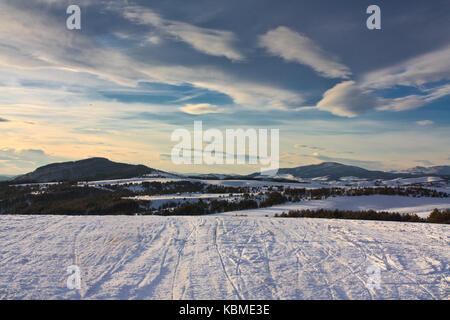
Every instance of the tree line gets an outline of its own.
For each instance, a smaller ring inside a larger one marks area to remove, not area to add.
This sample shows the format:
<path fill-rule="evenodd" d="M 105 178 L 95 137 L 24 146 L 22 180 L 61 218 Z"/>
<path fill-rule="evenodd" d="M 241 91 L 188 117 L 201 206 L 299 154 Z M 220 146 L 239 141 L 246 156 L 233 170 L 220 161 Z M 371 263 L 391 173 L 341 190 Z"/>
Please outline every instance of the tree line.
<path fill-rule="evenodd" d="M 279 214 L 275 214 L 275 217 L 288 218 L 316 218 L 339 219 L 366 220 L 389 221 L 414 222 L 436 223 L 445 224 L 450 224 L 450 209 L 440 210 L 434 209 L 427 218 L 422 218 L 414 214 L 401 214 L 397 212 L 392 212 L 368 210 L 362 210 L 358 211 L 334 209 L 318 209 L 316 210 L 306 209 L 300 210 L 292 210 Z"/>

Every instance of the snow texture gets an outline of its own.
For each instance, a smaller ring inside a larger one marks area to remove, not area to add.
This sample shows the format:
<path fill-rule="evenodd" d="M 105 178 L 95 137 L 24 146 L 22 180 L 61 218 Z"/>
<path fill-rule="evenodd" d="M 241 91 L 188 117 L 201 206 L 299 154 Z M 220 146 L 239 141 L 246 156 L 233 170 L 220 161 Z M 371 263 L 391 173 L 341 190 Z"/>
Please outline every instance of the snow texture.
<path fill-rule="evenodd" d="M 409 223 L 316 219 L 302 219 L 204 216 L 199 217 L 114 216 L 0 216 L 0 299 L 316 299 L 450 299 L 450 226 L 419 223 Z M 66 285 L 68 276 L 67 267 L 77 264 L 81 271 L 81 290 L 69 290 Z M 374 277 L 368 270 L 380 270 L 379 286 L 369 286 Z"/>

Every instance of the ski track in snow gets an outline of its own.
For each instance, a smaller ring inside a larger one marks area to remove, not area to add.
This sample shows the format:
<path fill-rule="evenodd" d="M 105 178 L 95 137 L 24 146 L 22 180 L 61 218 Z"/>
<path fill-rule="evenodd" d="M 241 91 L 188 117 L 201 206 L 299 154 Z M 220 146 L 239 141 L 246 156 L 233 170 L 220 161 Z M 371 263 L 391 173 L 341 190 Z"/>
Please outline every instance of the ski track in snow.
<path fill-rule="evenodd" d="M 202 216 L 197 217 L 115 216 L 0 216 L 0 299 L 450 299 L 450 225 L 345 220 Z M 82 289 L 78 290 L 66 289 L 67 267 L 74 264 L 81 268 Z M 366 287 L 369 276 L 366 270 L 373 264 L 381 269 L 380 289 Z"/>

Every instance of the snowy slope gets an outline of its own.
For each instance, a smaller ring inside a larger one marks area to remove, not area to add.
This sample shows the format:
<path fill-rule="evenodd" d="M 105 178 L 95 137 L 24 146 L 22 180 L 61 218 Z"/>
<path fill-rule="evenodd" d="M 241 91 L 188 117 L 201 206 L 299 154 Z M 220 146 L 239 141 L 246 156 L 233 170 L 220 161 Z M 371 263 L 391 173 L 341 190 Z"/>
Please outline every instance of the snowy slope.
<path fill-rule="evenodd" d="M 63 298 L 108 299 L 386 299 L 450 299 L 450 226 L 429 224 L 313 219 L 302 219 L 218 217 L 95 216 L 75 217 L 53 216 L 0 216 L 0 299 L 59 299 Z M 75 264 L 81 268 L 82 286 L 80 290 L 66 289 L 67 267 Z M 380 289 L 367 288 L 369 266 L 378 267 L 381 273 Z"/>
<path fill-rule="evenodd" d="M 222 200 L 233 201 L 236 199 L 241 199 L 242 193 L 229 194 L 201 193 L 185 193 L 181 194 L 170 194 L 155 196 L 150 196 L 146 195 L 142 196 L 127 197 L 123 199 L 128 199 L 144 201 L 150 202 L 149 203 L 147 208 L 152 208 L 156 209 L 166 204 L 176 203 L 179 204 L 187 202 L 196 202 L 200 200 Z"/>
<path fill-rule="evenodd" d="M 322 200 L 311 200 L 293 203 L 288 203 L 266 208 L 246 210 L 235 212 L 225 212 L 216 215 L 221 216 L 231 216 L 237 213 L 241 215 L 256 216 L 262 217 L 267 216 L 272 217 L 277 214 L 291 210 L 296 210 L 309 209 L 313 210 L 318 209 L 330 209 L 351 210 L 355 211 L 364 210 L 369 210 L 416 214 L 421 217 L 427 217 L 435 208 L 440 209 L 450 209 L 450 198 L 444 198 L 422 197 L 418 198 L 403 196 L 374 195 L 368 196 L 346 196 L 332 197 Z"/>

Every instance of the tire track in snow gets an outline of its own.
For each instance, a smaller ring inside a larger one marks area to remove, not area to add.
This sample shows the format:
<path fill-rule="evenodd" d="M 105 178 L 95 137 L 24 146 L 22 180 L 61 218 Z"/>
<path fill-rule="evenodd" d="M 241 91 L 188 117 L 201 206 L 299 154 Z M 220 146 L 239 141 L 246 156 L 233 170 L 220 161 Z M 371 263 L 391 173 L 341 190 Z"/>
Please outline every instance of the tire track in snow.
<path fill-rule="evenodd" d="M 219 218 L 216 218 L 215 223 L 215 225 L 213 235 L 213 244 L 215 248 L 218 255 L 222 270 L 226 278 L 230 284 L 235 294 L 239 300 L 243 300 L 243 299 L 236 287 L 234 283 L 231 279 L 227 271 L 226 270 L 222 255 L 219 248 L 217 238 L 217 233 L 219 224 Z M 223 218 L 220 220 L 223 225 Z"/>
<path fill-rule="evenodd" d="M 251 242 L 255 240 L 256 236 L 256 233 L 258 225 L 256 220 L 253 220 L 253 225 L 251 233 L 243 243 L 239 242 L 233 242 L 233 247 L 240 245 L 242 246 L 238 254 L 238 258 L 239 259 L 235 260 L 231 257 L 227 257 L 231 260 L 231 262 L 235 264 L 235 274 L 238 278 L 238 280 L 243 284 L 242 286 L 238 284 L 239 291 L 244 298 L 244 299 L 248 299 L 248 295 L 247 295 L 252 288 L 247 288 L 247 282 L 243 276 L 242 278 L 241 265 L 243 260 L 244 252 L 249 251 Z M 266 279 L 260 277 L 253 273 L 253 276 L 259 279 L 263 283 L 259 288 L 266 288 L 267 286 L 265 282 Z M 253 250 L 255 247 L 261 257 L 262 255 L 257 243 L 252 244 Z M 254 261 L 246 259 L 244 259 L 248 261 L 249 265 L 254 265 Z M 242 220 L 238 227 L 244 227 L 244 221 L 246 220 Z M 224 225 L 225 220 L 223 220 L 221 225 Z M 226 234 L 226 232 L 225 232 L 221 234 Z"/>
<path fill-rule="evenodd" d="M 266 272 L 268 277 L 265 280 L 265 282 L 269 281 L 269 285 L 271 289 L 272 293 L 272 298 L 275 297 L 279 300 L 280 299 L 278 286 L 274 278 L 272 273 L 272 269 L 270 265 L 270 260 L 269 251 L 270 241 L 268 244 L 265 240 L 264 234 L 267 233 L 269 234 L 273 244 L 275 241 L 275 237 L 273 232 L 263 225 L 259 219 L 257 224 L 260 228 L 260 234 L 262 237 L 264 242 L 264 246 L 262 250 L 258 249 L 258 250 L 263 258 L 264 263 Z M 263 229 L 265 232 L 261 232 Z"/>
<path fill-rule="evenodd" d="M 381 245 L 379 241 L 373 241 L 380 254 L 379 256 L 374 250 L 370 250 L 370 256 L 372 259 L 375 258 L 382 261 L 387 271 L 394 272 L 396 276 L 403 277 L 416 284 L 416 287 L 421 289 L 421 291 L 428 295 L 433 299 L 438 299 L 432 292 L 421 283 L 417 279 L 416 275 L 409 272 L 407 270 L 401 262 L 400 263 L 401 267 L 398 267 L 396 263 L 392 260 L 391 255 L 386 253 L 386 247 Z M 396 295 L 399 296 L 398 283 L 393 283 L 394 285 L 390 288 L 396 291 Z M 426 257 L 422 254 L 417 254 L 417 256 L 421 256 L 426 262 Z M 385 227 L 384 223 L 381 222 L 380 224 Z M 424 227 L 424 224 L 419 226 Z M 383 283 L 386 285 L 387 283 Z"/>
<path fill-rule="evenodd" d="M 359 264 L 359 269 L 358 267 L 355 269 L 350 266 L 350 263 L 336 255 L 333 255 L 345 268 L 349 270 L 349 275 L 354 275 L 362 285 L 363 289 L 370 295 L 370 300 L 374 300 L 374 294 L 375 292 L 367 287 L 367 281 L 364 281 L 360 275 L 364 267 L 367 267 L 367 263 L 369 256 L 366 249 L 358 243 L 359 239 L 351 239 L 349 235 L 348 236 L 349 231 L 345 232 L 346 231 L 342 232 L 342 228 L 339 229 L 340 232 L 336 232 L 336 236 L 344 242 L 342 243 L 346 243 L 358 249 L 361 254 L 362 259 L 365 263 Z"/>
<path fill-rule="evenodd" d="M 87 289 L 87 285 L 85 279 L 83 271 L 83 268 L 81 267 L 79 255 L 79 238 L 82 233 L 87 227 L 86 225 L 85 225 L 81 227 L 77 233 L 75 233 L 73 243 L 73 265 L 78 266 L 80 269 L 81 275 L 80 273 L 81 281 L 81 287 L 78 291 L 78 292 L 82 298 L 84 297 Z"/>
<path fill-rule="evenodd" d="M 348 278 L 354 276 L 363 284 L 365 289 L 365 283 L 363 279 L 362 280 L 357 271 L 356 273 L 344 260 L 333 253 L 335 249 L 325 242 L 321 242 L 321 250 L 327 254 L 318 261 L 314 263 L 310 260 L 311 253 L 307 254 L 301 246 L 297 249 L 294 252 L 297 257 L 297 261 L 300 260 L 305 261 L 304 265 L 309 269 L 309 268 L 313 270 L 313 274 L 320 275 L 320 278 L 326 283 L 318 286 L 308 295 L 301 299 L 310 299 L 317 296 L 317 294 L 325 290 L 326 290 L 331 298 L 335 300 L 338 293 L 334 287 L 339 283 Z M 327 275 L 329 274 L 322 267 L 326 266 L 329 260 L 339 262 L 339 264 L 350 271 L 342 276 L 330 280 Z M 299 238 L 298 233 L 289 231 L 288 232 L 292 237 L 298 239 L 301 244 L 301 242 L 308 243 L 312 243 L 317 241 L 306 241 L 307 233 L 309 232 L 315 235 L 321 235 L 323 238 L 327 232 L 331 230 L 329 225 L 327 225 L 322 232 L 311 232 L 313 223 L 309 223 L 310 227 L 306 233 L 306 229 L 302 239 Z M 333 233 L 333 237 L 337 235 L 337 233 Z M 303 258 L 299 257 L 301 253 Z M 349 242 L 347 238 L 345 242 Z M 293 241 L 288 241 L 286 242 L 290 243 Z"/>
<path fill-rule="evenodd" d="M 45 220 L 57 219 L 56 222 L 52 222 L 51 224 L 47 224 L 50 222 L 44 221 L 46 222 L 42 222 L 39 224 L 44 224 L 43 229 L 33 230 L 29 230 L 29 233 L 24 236 L 20 239 L 16 240 L 19 242 L 23 242 L 29 238 L 34 237 L 40 237 L 44 236 L 41 234 L 49 233 L 47 232 L 52 231 L 56 228 L 55 227 L 63 223 L 66 223 L 64 217 L 54 216 L 50 216 Z M 35 219 L 28 219 L 31 220 L 37 220 L 37 218 L 33 218 Z"/>
<path fill-rule="evenodd" d="M 204 223 L 204 219 L 202 218 L 198 224 L 194 224 L 193 228 L 191 230 L 183 240 L 181 246 L 178 248 L 176 261 L 174 269 L 171 290 L 172 299 L 170 300 L 175 300 L 174 295 L 175 297 L 174 292 L 177 274 L 180 262 L 181 256 L 182 258 L 182 253 L 185 247 L 187 242 L 192 235 L 196 232 L 198 227 L 202 225 Z M 183 289 L 185 290 L 181 293 L 181 298 L 186 290 L 187 289 Z"/>
<path fill-rule="evenodd" d="M 296 283 L 295 294 L 295 298 L 300 298 L 300 269 L 301 271 L 300 264 L 300 260 L 298 252 L 301 249 L 296 248 L 292 245 L 292 241 L 284 241 L 280 240 L 282 241 L 276 241 L 287 249 L 287 252 L 294 253 L 296 258 L 296 268 L 295 266 L 296 274 Z M 272 230 L 278 229 L 279 230 L 281 229 L 277 226 L 276 226 L 273 220 L 269 220 L 270 224 Z M 303 238 L 304 240 L 306 236 L 306 232 Z M 283 234 L 285 233 L 281 233 L 279 234 Z"/>
<path fill-rule="evenodd" d="M 5 225 L 4 241 L 9 245 L 1 247 L 2 255 L 21 257 L 8 263 L 1 262 L 1 267 L 13 274 L 19 280 L 13 289 L 10 276 L 0 277 L 0 286 L 18 293 L 17 298 L 37 298 L 41 299 L 74 298 L 76 293 L 61 289 L 61 277 L 52 271 L 74 261 L 84 265 L 82 272 L 89 272 L 83 280 L 93 286 L 83 298 L 169 299 L 171 295 L 171 287 L 175 281 L 173 293 L 175 299 L 210 297 L 217 299 L 243 298 L 260 299 L 276 298 L 262 280 L 268 274 L 263 259 L 267 259 L 281 299 L 331 298 L 333 293 L 335 299 L 369 299 L 369 295 L 360 285 L 365 277 L 365 262 L 370 262 L 390 272 L 383 273 L 382 292 L 377 290 L 377 299 L 449 299 L 449 250 L 445 239 L 450 230 L 447 226 L 438 226 L 428 229 L 419 224 L 385 223 L 297 219 L 261 219 L 256 227 L 252 218 L 227 218 L 205 217 L 206 227 L 193 233 L 187 242 L 176 241 L 187 236 L 194 226 L 192 217 L 145 217 L 140 220 L 133 217 L 65 217 L 66 224 L 50 224 L 51 220 L 17 220 L 7 217 L 0 217 L 0 222 Z M 23 244 L 17 241 L 30 231 L 36 233 Z M 28 283 L 42 278 L 39 288 Z M 235 274 L 235 263 L 239 261 L 240 276 Z M 174 267 L 182 245 L 176 276 Z M 146 279 L 141 288 L 135 289 L 142 278 Z M 433 232 L 437 235 L 434 239 L 427 236 Z M 255 232 L 250 242 L 246 237 Z M 134 231 L 139 223 L 138 237 Z M 22 258 L 30 261 L 22 264 Z"/>
<path fill-rule="evenodd" d="M 142 244 L 142 237 L 140 233 L 140 225 L 135 226 L 136 233 L 124 232 L 116 233 L 116 230 L 110 230 L 110 233 L 105 234 L 102 249 L 104 251 L 98 250 L 97 252 L 101 260 L 110 258 L 111 253 L 118 256 L 117 260 L 108 264 L 108 267 L 101 269 L 100 275 L 99 275 L 94 279 L 89 279 L 90 287 L 86 285 L 85 296 L 93 296 L 101 292 L 102 287 L 108 287 L 108 281 L 113 279 L 122 269 L 128 265 L 132 265 L 140 258 L 147 253 Z M 166 223 L 165 222 L 157 234 L 161 233 L 165 228 Z M 97 263 L 91 265 L 91 270 L 99 266 Z M 132 236 L 136 237 L 135 241 L 128 242 Z M 139 256 L 133 258 L 133 254 L 137 254 Z"/>
<path fill-rule="evenodd" d="M 383 254 L 382 258 L 385 265 L 399 275 L 404 277 L 416 284 L 416 288 L 417 286 L 419 288 L 433 299 L 438 301 L 438 298 L 429 290 L 422 284 L 413 276 L 411 276 L 411 273 L 407 271 L 407 268 L 404 268 L 403 264 L 401 264 L 401 269 L 397 265 L 392 259 L 390 254 L 386 254 L 386 250 L 383 246 L 382 248 L 377 242 L 377 246 L 379 247 Z M 394 284 L 397 285 L 399 284 Z"/>
<path fill-rule="evenodd" d="M 254 223 L 251 234 L 248 237 L 245 243 L 239 251 L 239 253 L 238 260 L 234 263 L 236 264 L 235 273 L 236 275 L 240 276 L 241 274 L 240 266 L 242 259 L 243 254 L 252 240 L 254 236 L 256 229 L 256 222 L 254 222 Z M 232 258 L 231 260 L 234 262 L 234 261 Z"/>
<path fill-rule="evenodd" d="M 333 257 L 330 253 L 330 249 L 327 247 L 321 247 L 322 252 L 325 252 L 326 255 L 316 262 L 311 262 L 311 253 L 307 254 L 301 244 L 299 247 L 293 250 L 297 258 L 296 262 L 303 261 L 303 265 L 307 268 L 301 270 L 307 273 L 308 276 L 312 276 L 312 279 L 317 280 L 317 277 L 325 282 L 325 284 L 320 286 L 320 288 L 315 288 L 314 293 L 321 292 L 324 290 L 327 290 L 330 296 L 334 299 L 334 293 L 331 289 L 330 284 L 327 278 L 322 276 L 326 273 L 319 267 L 324 264 Z M 302 238 L 299 237 L 298 232 L 293 232 L 289 228 L 283 229 L 277 225 L 277 229 L 281 231 L 277 234 L 289 234 L 293 238 L 286 237 L 286 243 L 292 243 L 292 239 L 296 239 L 298 243 L 314 243 L 314 241 L 310 241 L 306 240 L 307 236 L 311 229 L 314 223 L 308 223 L 310 229 L 304 228 L 304 233 Z M 300 272 L 298 272 L 298 289 L 300 292 Z M 306 297 L 302 297 L 302 299 L 309 299 L 314 295 L 310 295 Z M 305 271 L 312 268 L 313 272 Z M 314 234 L 319 234 L 318 232 L 314 232 Z"/>
<path fill-rule="evenodd" d="M 172 238 L 174 227 L 173 221 L 165 221 L 160 229 L 155 233 L 157 234 L 152 235 L 150 244 L 155 244 L 156 240 L 159 240 L 161 235 L 166 230 L 169 223 L 173 225 L 171 229 L 172 231 L 169 241 L 165 241 L 166 244 L 164 252 L 161 257 L 161 261 L 159 267 L 159 271 L 158 276 L 162 274 L 162 270 L 164 266 L 167 254 L 170 248 L 172 242 L 173 236 Z M 137 250 L 138 256 L 129 262 L 132 264 L 135 263 L 139 260 L 146 260 L 147 258 L 152 256 L 151 246 L 149 246 L 147 242 L 146 246 L 139 242 L 139 247 L 142 251 Z M 139 282 L 137 286 L 139 290 L 145 287 L 151 287 L 152 283 L 153 285 L 156 278 L 149 282 L 150 277 L 151 278 L 152 274 L 149 270 L 144 275 L 144 276 Z M 141 242 L 144 240 L 141 238 Z"/>

